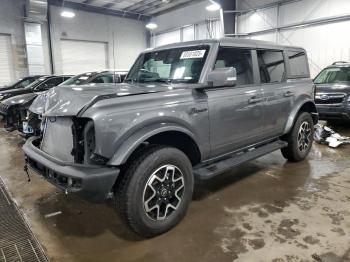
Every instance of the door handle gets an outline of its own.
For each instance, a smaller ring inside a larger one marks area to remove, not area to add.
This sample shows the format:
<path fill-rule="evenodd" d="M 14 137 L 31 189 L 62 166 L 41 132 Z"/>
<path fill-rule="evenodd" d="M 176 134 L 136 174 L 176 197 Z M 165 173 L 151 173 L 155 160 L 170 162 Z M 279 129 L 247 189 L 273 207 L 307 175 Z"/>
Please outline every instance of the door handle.
<path fill-rule="evenodd" d="M 264 100 L 262 99 L 264 98 L 259 97 L 261 98 L 259 98 L 255 96 L 254 96 L 252 97 L 248 100 L 249 105 L 250 104 L 253 104 L 258 103 Z"/>
<path fill-rule="evenodd" d="M 284 97 L 290 97 L 294 95 L 294 92 L 290 91 L 288 91 L 284 93 Z"/>

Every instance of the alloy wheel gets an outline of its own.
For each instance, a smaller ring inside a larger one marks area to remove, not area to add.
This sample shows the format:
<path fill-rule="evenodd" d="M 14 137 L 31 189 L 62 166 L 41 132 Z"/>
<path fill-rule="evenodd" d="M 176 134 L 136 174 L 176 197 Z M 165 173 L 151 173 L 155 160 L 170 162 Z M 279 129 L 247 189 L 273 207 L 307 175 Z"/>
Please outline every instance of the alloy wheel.
<path fill-rule="evenodd" d="M 156 170 L 150 177 L 147 182 L 143 194 L 143 201 L 144 209 L 146 213 L 149 218 L 156 221 L 165 219 L 169 217 L 179 207 L 183 197 L 184 193 L 185 185 L 184 176 L 179 168 L 173 165 L 164 165 Z"/>
<path fill-rule="evenodd" d="M 297 138 L 298 144 L 298 148 L 300 152 L 304 152 L 308 150 L 308 149 L 311 144 L 311 136 L 312 132 L 310 126 L 308 122 L 304 121 L 301 125 L 298 132 L 298 136 Z"/>

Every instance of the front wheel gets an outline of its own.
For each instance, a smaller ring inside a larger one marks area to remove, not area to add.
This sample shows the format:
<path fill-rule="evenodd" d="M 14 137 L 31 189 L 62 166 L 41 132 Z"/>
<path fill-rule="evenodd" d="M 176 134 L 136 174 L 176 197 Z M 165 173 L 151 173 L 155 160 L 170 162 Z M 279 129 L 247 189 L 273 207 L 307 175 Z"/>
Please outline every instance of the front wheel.
<path fill-rule="evenodd" d="M 290 161 L 294 162 L 298 162 L 304 160 L 310 152 L 312 145 L 314 137 L 314 125 L 313 120 L 310 114 L 311 113 L 303 112 L 298 117 L 291 131 L 286 135 L 285 139 L 288 143 L 288 146 L 282 149 L 281 150 L 283 156 Z"/>
<path fill-rule="evenodd" d="M 175 148 L 159 146 L 152 146 L 145 150 L 129 164 L 127 169 L 116 188 L 116 206 L 122 218 L 135 232 L 144 237 L 152 237 L 168 231 L 181 221 L 186 212 L 192 197 L 193 189 L 193 183 L 192 166 L 189 160 L 185 154 L 179 150 Z"/>

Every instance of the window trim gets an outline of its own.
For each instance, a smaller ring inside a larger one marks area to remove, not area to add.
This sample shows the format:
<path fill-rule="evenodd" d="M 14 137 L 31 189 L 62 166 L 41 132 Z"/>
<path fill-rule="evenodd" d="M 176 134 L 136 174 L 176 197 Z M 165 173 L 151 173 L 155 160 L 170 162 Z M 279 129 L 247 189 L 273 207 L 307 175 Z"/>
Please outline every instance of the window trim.
<path fill-rule="evenodd" d="M 256 51 L 256 55 L 257 61 L 256 60 L 258 70 L 258 74 L 259 84 L 262 85 L 274 85 L 283 83 L 287 83 L 286 82 L 288 78 L 288 71 L 285 51 L 284 49 L 280 49 L 262 48 L 256 48 L 255 51 Z M 284 74 L 282 80 L 278 82 L 274 82 L 264 83 L 261 81 L 261 76 L 259 66 L 258 51 L 267 51 L 278 52 L 282 52 L 282 54 L 284 62 Z"/>

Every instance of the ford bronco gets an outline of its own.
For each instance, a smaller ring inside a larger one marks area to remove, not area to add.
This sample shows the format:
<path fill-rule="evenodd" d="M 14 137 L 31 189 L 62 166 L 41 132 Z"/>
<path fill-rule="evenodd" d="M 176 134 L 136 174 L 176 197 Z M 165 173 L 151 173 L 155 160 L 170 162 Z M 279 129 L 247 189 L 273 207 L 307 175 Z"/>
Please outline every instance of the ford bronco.
<path fill-rule="evenodd" d="M 42 116 L 43 122 L 41 136 L 29 138 L 23 148 L 27 165 L 65 193 L 74 193 L 92 201 L 99 201 L 113 197 L 117 209 L 124 220 L 135 232 L 145 237 L 151 237 L 168 231 L 182 220 L 191 201 L 195 179 L 210 179 L 242 163 L 280 149 L 284 157 L 291 161 L 301 161 L 308 155 L 313 143 L 314 124 L 319 120 L 314 101 L 314 84 L 310 78 L 306 52 L 303 48 L 281 46 L 265 42 L 239 39 L 223 39 L 197 41 L 167 45 L 140 54 L 123 83 L 112 88 L 107 86 L 98 89 L 87 86 L 79 87 L 53 88 L 31 106 L 30 111 Z"/>

